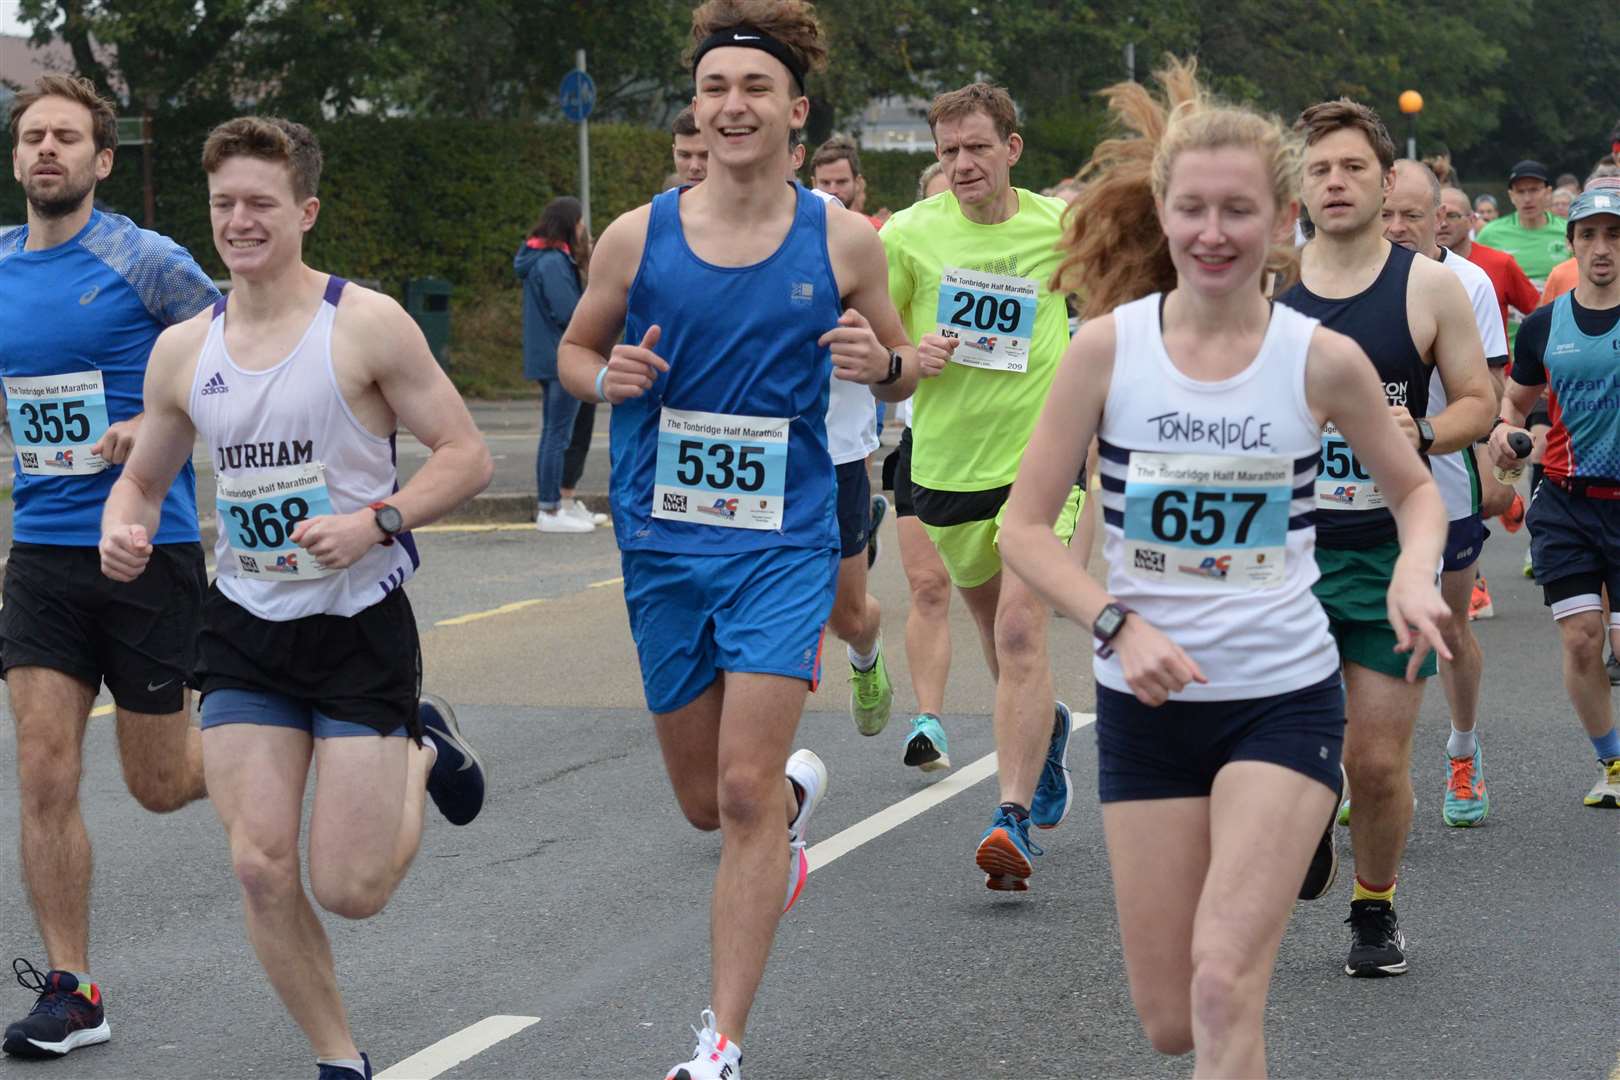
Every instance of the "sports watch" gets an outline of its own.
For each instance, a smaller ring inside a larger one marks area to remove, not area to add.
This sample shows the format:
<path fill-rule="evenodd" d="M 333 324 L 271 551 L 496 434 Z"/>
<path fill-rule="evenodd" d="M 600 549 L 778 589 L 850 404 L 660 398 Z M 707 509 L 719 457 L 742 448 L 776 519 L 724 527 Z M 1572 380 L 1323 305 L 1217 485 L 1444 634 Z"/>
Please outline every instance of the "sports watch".
<path fill-rule="evenodd" d="M 1417 448 L 1420 454 L 1427 454 L 1435 439 L 1434 431 L 1428 419 L 1419 418 L 1414 421 L 1419 437 L 1419 444 Z"/>
<path fill-rule="evenodd" d="M 889 353 L 889 370 L 887 376 L 875 385 L 888 385 L 897 381 L 903 373 L 903 359 L 898 351 L 891 349 Z"/>
<path fill-rule="evenodd" d="M 1103 659 L 1109 658 L 1113 653 L 1110 643 L 1122 628 L 1128 615 L 1134 610 L 1118 602 L 1111 602 L 1102 608 L 1093 624 L 1093 634 L 1098 640 L 1096 655 Z"/>
<path fill-rule="evenodd" d="M 392 505 L 379 501 L 368 505 L 374 512 L 374 519 L 377 526 L 382 532 L 385 538 L 382 542 L 386 545 L 393 544 L 395 536 L 403 530 L 404 522 L 402 514 Z"/>

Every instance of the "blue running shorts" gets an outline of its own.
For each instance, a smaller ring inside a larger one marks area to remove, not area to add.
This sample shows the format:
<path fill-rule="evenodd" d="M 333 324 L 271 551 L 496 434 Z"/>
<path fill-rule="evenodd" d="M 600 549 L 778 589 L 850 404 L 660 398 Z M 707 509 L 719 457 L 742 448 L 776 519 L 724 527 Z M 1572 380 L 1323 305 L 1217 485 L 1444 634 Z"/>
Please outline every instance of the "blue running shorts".
<path fill-rule="evenodd" d="M 1442 567 L 1444 572 L 1454 572 L 1468 569 L 1476 563 L 1482 553 L 1483 543 L 1491 535 L 1479 514 L 1449 522 Z"/>

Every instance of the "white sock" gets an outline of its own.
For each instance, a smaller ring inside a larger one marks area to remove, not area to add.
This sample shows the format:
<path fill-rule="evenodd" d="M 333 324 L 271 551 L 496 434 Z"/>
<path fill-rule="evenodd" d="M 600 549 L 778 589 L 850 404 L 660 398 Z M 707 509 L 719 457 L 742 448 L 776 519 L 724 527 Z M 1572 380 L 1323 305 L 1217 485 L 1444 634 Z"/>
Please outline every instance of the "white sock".
<path fill-rule="evenodd" d="M 869 654 L 858 653 L 852 645 L 846 647 L 850 662 L 856 669 L 864 672 L 873 668 L 877 662 L 880 650 L 880 642 L 875 642 Z"/>
<path fill-rule="evenodd" d="M 1471 758 L 1477 749 L 1477 739 L 1474 731 L 1460 731 L 1453 727 L 1447 741 L 1446 749 L 1449 756 L 1453 758 Z"/>

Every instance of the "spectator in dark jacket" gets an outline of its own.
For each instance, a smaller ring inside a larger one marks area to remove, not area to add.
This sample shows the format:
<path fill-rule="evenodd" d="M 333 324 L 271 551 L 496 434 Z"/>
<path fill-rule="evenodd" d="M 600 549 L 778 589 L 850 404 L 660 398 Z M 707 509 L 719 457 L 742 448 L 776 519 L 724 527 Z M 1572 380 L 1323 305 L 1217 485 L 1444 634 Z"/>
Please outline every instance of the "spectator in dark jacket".
<path fill-rule="evenodd" d="M 582 272 L 588 264 L 590 241 L 579 200 L 564 196 L 549 203 L 514 259 L 514 269 L 523 285 L 523 376 L 539 383 L 542 412 L 542 425 L 537 455 L 538 529 L 543 532 L 586 533 L 605 520 L 605 515 L 594 515 L 574 498 L 574 489 L 582 472 L 594 422 L 594 405 L 583 405 L 558 382 L 557 347 L 582 293 Z"/>

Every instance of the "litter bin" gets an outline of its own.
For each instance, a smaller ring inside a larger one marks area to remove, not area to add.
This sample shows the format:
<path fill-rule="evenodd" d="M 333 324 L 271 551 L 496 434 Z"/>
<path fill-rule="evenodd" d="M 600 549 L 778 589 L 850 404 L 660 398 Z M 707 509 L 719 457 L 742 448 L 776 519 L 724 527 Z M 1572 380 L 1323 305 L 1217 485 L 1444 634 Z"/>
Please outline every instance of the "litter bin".
<path fill-rule="evenodd" d="M 404 288 L 404 307 L 421 329 L 433 354 L 443 369 L 450 367 L 448 349 L 451 325 L 450 307 L 451 283 L 439 278 L 414 278 L 406 280 Z"/>

